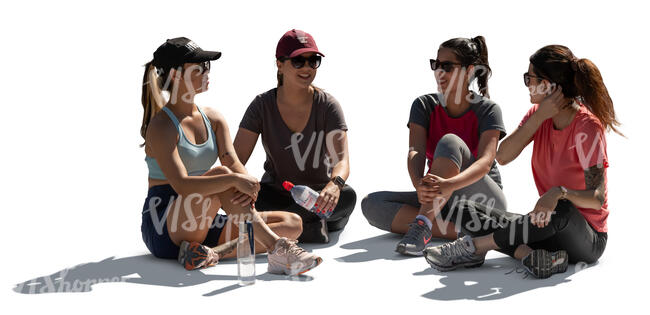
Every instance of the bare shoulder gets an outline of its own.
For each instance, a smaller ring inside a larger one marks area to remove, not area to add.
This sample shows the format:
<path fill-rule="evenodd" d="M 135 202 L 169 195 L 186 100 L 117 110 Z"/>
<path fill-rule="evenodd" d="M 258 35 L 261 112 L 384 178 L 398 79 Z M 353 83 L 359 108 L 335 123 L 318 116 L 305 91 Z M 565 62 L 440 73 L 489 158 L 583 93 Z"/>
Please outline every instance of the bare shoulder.
<path fill-rule="evenodd" d="M 218 111 L 217 110 L 210 107 L 201 107 L 201 108 L 210 121 L 210 122 L 215 130 L 216 130 L 222 126 L 224 126 L 226 122 L 225 117 Z"/>
<path fill-rule="evenodd" d="M 161 110 L 152 118 L 147 128 L 145 139 L 146 145 L 149 149 L 157 147 L 164 147 L 166 144 L 171 145 L 175 145 L 178 140 L 178 135 L 174 124 L 168 116 Z"/>

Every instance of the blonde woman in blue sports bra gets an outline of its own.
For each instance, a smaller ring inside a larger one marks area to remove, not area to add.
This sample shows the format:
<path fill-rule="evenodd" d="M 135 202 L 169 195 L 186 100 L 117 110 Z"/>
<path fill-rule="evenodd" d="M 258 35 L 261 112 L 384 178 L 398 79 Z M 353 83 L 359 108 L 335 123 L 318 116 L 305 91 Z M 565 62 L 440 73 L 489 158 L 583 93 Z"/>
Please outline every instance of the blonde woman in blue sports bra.
<path fill-rule="evenodd" d="M 238 231 L 236 223 L 242 220 L 252 220 L 257 252 L 268 252 L 268 272 L 293 275 L 306 272 L 320 264 L 321 258 L 298 247 L 293 239 L 301 235 L 301 218 L 293 213 L 277 211 L 260 216 L 253 206 L 260 188 L 258 180 L 249 175 L 235 154 L 225 118 L 215 110 L 198 107 L 194 102 L 194 96 L 207 90 L 210 61 L 218 59 L 222 53 L 214 51 L 204 51 L 189 39 L 181 37 L 168 40 L 155 51 L 153 60 L 146 64 L 143 82 L 142 101 L 144 112 L 141 134 L 145 140 L 146 161 L 149 169 L 149 189 L 142 213 L 142 233 L 143 241 L 154 256 L 161 258 L 176 258 L 189 270 L 215 265 L 221 258 L 234 256 L 232 251 Z M 165 102 L 162 91 L 169 91 L 169 100 Z M 229 216 L 224 216 L 217 213 L 221 207 Z M 213 167 L 218 158 L 222 166 Z"/>

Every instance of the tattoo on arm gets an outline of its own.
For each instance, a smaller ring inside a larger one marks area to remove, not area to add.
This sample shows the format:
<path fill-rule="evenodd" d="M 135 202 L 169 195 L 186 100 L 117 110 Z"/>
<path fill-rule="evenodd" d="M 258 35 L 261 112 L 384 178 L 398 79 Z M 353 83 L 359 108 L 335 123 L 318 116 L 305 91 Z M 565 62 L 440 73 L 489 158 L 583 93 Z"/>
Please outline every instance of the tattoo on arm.
<path fill-rule="evenodd" d="M 605 168 L 601 165 L 595 165 L 584 171 L 585 177 L 585 184 L 587 190 L 596 190 L 596 198 L 600 201 L 601 205 L 604 203 L 605 196 L 604 195 L 604 174 Z"/>
<path fill-rule="evenodd" d="M 220 157 L 221 160 L 222 158 L 222 160 L 227 157 L 230 157 L 231 155 L 232 154 L 228 151 L 224 152 Z"/>

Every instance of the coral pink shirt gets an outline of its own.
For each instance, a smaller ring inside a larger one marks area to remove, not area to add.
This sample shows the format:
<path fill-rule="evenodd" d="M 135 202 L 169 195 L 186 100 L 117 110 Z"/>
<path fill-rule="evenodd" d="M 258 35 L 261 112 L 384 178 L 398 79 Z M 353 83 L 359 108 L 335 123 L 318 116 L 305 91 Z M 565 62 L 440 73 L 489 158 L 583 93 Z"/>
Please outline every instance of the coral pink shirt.
<path fill-rule="evenodd" d="M 534 144 L 531 164 L 534 178 L 540 196 L 552 188 L 558 186 L 563 186 L 571 190 L 586 190 L 584 171 L 592 166 L 599 165 L 605 168 L 604 174 L 605 192 L 604 191 L 605 201 L 600 209 L 577 208 L 585 218 L 588 223 L 598 232 L 607 232 L 607 226 L 606 221 L 609 213 L 607 199 L 607 172 L 608 162 L 604 129 L 598 118 L 589 111 L 582 103 L 579 110 L 570 125 L 561 130 L 555 130 L 552 119 L 545 120 L 534 134 L 533 139 Z M 527 113 L 519 125 L 521 127 L 539 107 L 536 103 Z"/>

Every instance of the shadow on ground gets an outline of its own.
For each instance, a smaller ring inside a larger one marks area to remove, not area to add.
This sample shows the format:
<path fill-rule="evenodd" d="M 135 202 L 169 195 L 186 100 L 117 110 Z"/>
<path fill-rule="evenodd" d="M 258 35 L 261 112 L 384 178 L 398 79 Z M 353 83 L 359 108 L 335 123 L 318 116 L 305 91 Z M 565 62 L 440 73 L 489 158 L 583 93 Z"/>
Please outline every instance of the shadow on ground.
<path fill-rule="evenodd" d="M 219 275 L 207 274 L 200 270 L 188 271 L 183 268 L 174 260 L 157 259 L 152 255 L 140 255 L 116 259 L 112 256 L 100 261 L 81 264 L 55 272 L 49 275 L 42 276 L 18 284 L 13 288 L 14 292 L 25 294 L 65 293 L 90 292 L 95 285 L 109 283 L 130 283 L 181 288 L 203 284 L 213 280 L 233 282 L 238 280 L 237 275 Z M 301 275 L 292 277 L 266 273 L 256 276 L 256 281 L 312 281 L 313 277 Z M 240 285 L 236 283 L 205 294 L 203 296 L 212 296 L 238 289 Z M 256 262 L 266 262 L 268 258 L 264 255 L 256 257 Z M 217 268 L 219 265 L 211 268 Z"/>
<path fill-rule="evenodd" d="M 403 235 L 392 233 L 387 233 L 381 235 L 341 245 L 341 248 L 349 250 L 364 250 L 345 256 L 336 258 L 337 261 L 352 263 L 366 262 L 376 260 L 402 260 L 416 257 L 414 256 L 405 256 L 398 253 L 394 250 L 398 242 L 402 239 Z M 444 240 L 432 240 L 429 246 L 433 246 L 441 244 L 445 242 Z"/>
<path fill-rule="evenodd" d="M 571 264 L 565 273 L 556 274 L 546 279 L 537 279 L 528 274 L 521 266 L 520 262 L 510 257 L 502 257 L 486 260 L 482 267 L 476 268 L 460 268 L 454 271 L 446 272 L 439 272 L 430 267 L 422 271 L 414 273 L 415 276 L 432 275 L 440 275 L 439 283 L 445 286 L 421 295 L 431 300 L 478 300 L 476 301 L 503 299 L 518 294 L 545 287 L 551 287 L 571 281 L 569 277 L 580 271 L 598 264 L 598 262 L 590 265 L 585 263 Z"/>

